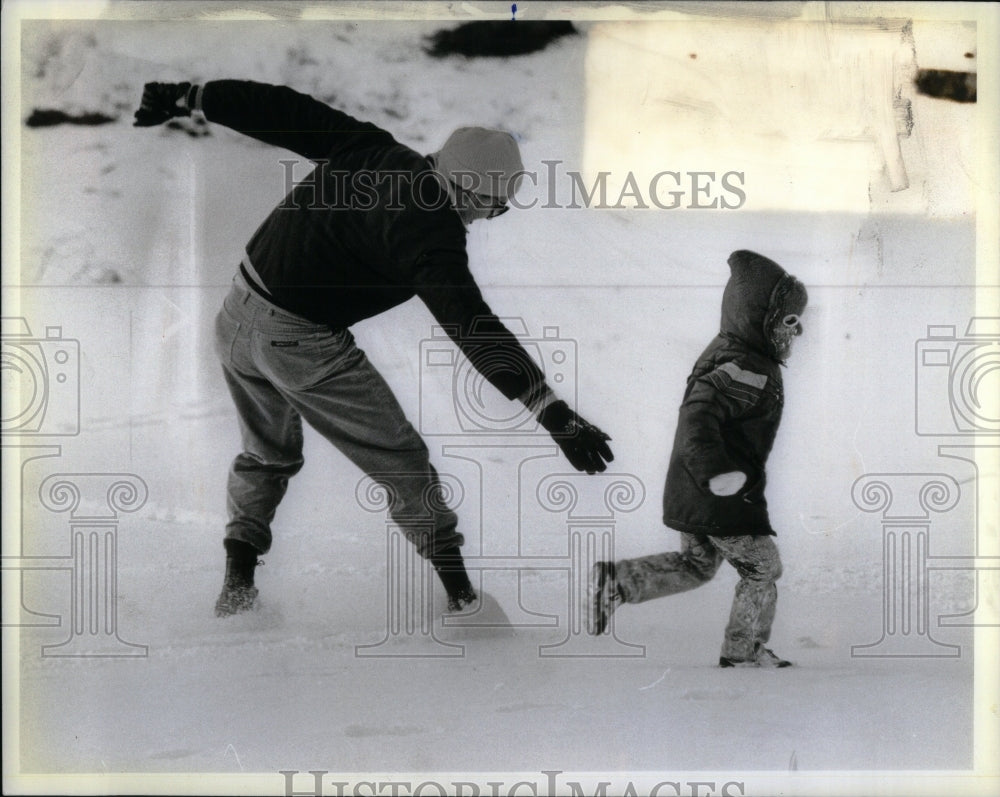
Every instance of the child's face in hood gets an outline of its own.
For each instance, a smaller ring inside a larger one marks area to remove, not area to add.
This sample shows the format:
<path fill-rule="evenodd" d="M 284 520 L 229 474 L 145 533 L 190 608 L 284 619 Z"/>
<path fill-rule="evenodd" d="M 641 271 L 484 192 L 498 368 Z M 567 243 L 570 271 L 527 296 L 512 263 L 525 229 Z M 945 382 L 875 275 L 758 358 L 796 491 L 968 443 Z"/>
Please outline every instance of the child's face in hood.
<path fill-rule="evenodd" d="M 805 287 L 795 277 L 785 274 L 777 283 L 771 298 L 769 310 L 766 320 L 766 327 L 769 342 L 773 348 L 774 356 L 778 361 L 783 362 L 790 356 L 793 341 L 796 336 L 801 335 L 803 330 L 801 319 L 806 307 L 807 297 Z"/>
<path fill-rule="evenodd" d="M 807 304 L 807 294 L 804 285 L 794 277 L 786 273 L 778 264 L 759 254 L 741 249 L 730 256 L 729 263 L 732 273 L 724 294 L 721 332 L 738 338 L 759 351 L 782 363 L 789 356 L 793 338 L 802 333 L 801 316 Z"/>
<path fill-rule="evenodd" d="M 800 314 L 790 313 L 780 317 L 776 316 L 769 330 L 769 338 L 778 360 L 783 361 L 787 360 L 791 353 L 792 344 L 795 337 L 802 334 L 803 329 Z"/>

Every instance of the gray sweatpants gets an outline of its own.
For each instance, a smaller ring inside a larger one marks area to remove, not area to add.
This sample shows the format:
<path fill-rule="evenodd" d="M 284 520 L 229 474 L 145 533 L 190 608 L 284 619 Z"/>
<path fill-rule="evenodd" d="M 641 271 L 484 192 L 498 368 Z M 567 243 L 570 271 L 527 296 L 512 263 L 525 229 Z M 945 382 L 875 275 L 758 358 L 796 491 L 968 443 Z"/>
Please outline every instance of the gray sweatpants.
<path fill-rule="evenodd" d="M 774 618 L 777 595 L 776 582 L 782 570 L 778 549 L 772 536 L 734 536 L 720 537 L 681 533 L 682 550 L 616 561 L 616 576 L 626 602 L 637 603 L 689 590 L 704 584 L 714 576 L 724 559 L 728 561 L 741 576 L 736 588 L 721 655 L 733 659 L 751 659 L 759 643 L 762 647 L 769 639 Z"/>
<path fill-rule="evenodd" d="M 465 541 L 456 530 L 457 516 L 443 503 L 438 476 L 429 459 L 427 446 L 406 418 L 389 386 L 360 349 L 348 329 L 335 331 L 278 308 L 252 290 L 239 273 L 216 318 L 215 345 L 238 414 L 243 450 L 232 463 L 227 484 L 228 523 L 225 537 L 249 543 L 263 553 L 269 550 L 272 540 L 270 526 L 290 478 L 303 466 L 303 418 L 365 473 L 376 477 L 388 489 L 391 516 L 424 558 Z M 354 500 L 356 484 L 338 484 L 329 508 L 332 527 L 338 520 L 336 501 Z"/>

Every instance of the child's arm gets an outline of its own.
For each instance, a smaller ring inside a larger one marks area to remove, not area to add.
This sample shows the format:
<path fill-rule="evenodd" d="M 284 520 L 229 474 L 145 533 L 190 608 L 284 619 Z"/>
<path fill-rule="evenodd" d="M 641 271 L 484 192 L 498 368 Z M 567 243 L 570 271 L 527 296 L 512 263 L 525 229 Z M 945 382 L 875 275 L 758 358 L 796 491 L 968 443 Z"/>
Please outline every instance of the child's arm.
<path fill-rule="evenodd" d="M 682 442 L 681 455 L 685 466 L 703 489 L 717 495 L 734 495 L 743 488 L 757 467 L 752 451 L 740 452 L 732 443 L 731 425 L 759 404 L 764 395 L 767 376 L 739 368 L 736 363 L 728 362 L 708 373 L 696 378 L 688 390 L 680 411 L 677 435 Z"/>

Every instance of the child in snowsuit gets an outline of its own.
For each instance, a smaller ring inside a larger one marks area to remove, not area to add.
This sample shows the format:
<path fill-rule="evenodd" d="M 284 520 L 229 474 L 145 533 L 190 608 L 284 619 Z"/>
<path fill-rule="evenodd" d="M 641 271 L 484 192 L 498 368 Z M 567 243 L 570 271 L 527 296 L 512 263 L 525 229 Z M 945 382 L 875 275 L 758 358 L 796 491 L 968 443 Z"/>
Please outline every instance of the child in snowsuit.
<path fill-rule="evenodd" d="M 663 503 L 665 525 L 681 532 L 681 550 L 613 562 L 596 562 L 591 573 L 591 633 L 604 634 L 617 604 L 640 602 L 689 590 L 711 580 L 724 558 L 740 573 L 719 662 L 720 666 L 789 666 L 766 647 L 774 616 L 781 564 L 764 496 L 766 462 L 779 425 L 783 402 L 781 366 L 790 354 L 792 339 L 803 331 L 800 319 L 808 300 L 804 285 L 766 257 L 743 249 L 732 254 L 728 261 L 732 273 L 723 295 L 721 331 L 700 356 L 688 378 L 667 475 Z"/>

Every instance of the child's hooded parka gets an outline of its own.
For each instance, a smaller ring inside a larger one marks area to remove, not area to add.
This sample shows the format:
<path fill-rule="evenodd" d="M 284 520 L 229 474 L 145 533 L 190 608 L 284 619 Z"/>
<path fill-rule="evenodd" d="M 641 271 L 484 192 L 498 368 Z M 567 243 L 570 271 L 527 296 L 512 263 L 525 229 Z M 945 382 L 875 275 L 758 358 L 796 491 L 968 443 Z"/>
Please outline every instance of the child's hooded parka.
<path fill-rule="evenodd" d="M 681 408 L 664 491 L 664 524 L 678 531 L 717 536 L 744 535 L 773 535 L 764 494 L 765 467 L 781 418 L 783 402 L 781 362 L 768 330 L 788 314 L 801 314 L 807 299 L 805 287 L 776 263 L 752 251 L 734 251 L 728 261 L 732 273 L 723 296 L 720 333 L 699 357 L 688 380 Z M 711 477 L 738 470 L 747 476 L 744 486 L 733 496 L 715 496 L 707 486 Z"/>

